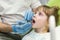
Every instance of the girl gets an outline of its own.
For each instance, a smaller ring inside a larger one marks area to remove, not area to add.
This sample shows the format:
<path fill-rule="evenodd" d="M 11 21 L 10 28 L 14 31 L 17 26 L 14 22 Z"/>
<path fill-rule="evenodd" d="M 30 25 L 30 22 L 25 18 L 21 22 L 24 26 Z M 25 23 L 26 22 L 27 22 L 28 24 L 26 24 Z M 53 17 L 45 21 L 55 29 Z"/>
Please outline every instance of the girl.
<path fill-rule="evenodd" d="M 32 28 L 35 29 L 24 37 L 23 38 L 22 40 L 50 40 L 50 39 L 49 26 L 48 27 L 49 21 L 48 23 L 49 17 L 50 15 L 54 15 L 56 20 L 56 24 L 58 19 L 58 14 L 57 14 L 59 9 L 56 7 L 50 7 L 45 5 L 41 5 L 43 6 L 40 6 L 36 9 L 34 17 L 32 19 Z"/>

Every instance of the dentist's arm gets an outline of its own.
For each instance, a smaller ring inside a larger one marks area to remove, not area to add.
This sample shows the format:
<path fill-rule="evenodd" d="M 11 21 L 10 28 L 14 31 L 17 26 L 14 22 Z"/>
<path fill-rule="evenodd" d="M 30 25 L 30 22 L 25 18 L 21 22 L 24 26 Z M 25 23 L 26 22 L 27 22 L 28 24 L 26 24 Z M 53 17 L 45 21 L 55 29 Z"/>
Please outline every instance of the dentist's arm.
<path fill-rule="evenodd" d="M 1 22 L 0 23 L 0 32 L 12 32 L 12 30 L 11 25 L 5 24 Z"/>
<path fill-rule="evenodd" d="M 32 26 L 30 22 L 24 22 L 24 24 L 20 25 L 20 23 L 16 24 L 18 25 L 11 25 L 5 24 L 1 22 L 0 23 L 0 32 L 14 32 L 19 34 L 24 35 L 29 31 L 31 30 L 31 26 Z M 21 20 L 21 22 L 22 22 L 22 21 Z"/>

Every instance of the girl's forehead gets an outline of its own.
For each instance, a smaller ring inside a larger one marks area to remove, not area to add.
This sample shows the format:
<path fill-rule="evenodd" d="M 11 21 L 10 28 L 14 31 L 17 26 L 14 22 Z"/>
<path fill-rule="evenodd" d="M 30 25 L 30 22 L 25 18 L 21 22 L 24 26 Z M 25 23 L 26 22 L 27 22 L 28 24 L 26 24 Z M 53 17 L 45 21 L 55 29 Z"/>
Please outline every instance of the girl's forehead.
<path fill-rule="evenodd" d="M 39 6 L 38 11 L 45 11 L 50 9 L 45 7 L 44 7 L 40 7 Z"/>

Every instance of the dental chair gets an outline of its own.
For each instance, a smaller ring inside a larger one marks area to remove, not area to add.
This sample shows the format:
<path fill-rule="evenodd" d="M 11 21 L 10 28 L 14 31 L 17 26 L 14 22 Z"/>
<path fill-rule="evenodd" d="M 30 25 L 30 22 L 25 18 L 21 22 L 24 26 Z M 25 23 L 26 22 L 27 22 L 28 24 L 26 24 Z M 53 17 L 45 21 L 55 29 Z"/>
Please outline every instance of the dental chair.
<path fill-rule="evenodd" d="M 55 17 L 53 16 L 54 15 L 50 16 L 49 21 L 49 27 L 51 38 L 51 40 L 60 40 L 60 25 L 57 27 L 56 28 Z"/>

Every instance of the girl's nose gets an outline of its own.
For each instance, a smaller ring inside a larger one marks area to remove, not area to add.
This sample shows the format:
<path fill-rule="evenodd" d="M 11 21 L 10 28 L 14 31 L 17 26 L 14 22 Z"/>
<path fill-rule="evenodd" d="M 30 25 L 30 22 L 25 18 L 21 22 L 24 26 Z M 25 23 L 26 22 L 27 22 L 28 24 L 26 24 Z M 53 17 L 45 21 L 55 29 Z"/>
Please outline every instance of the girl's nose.
<path fill-rule="evenodd" d="M 33 17 L 35 18 L 35 13 Z"/>

